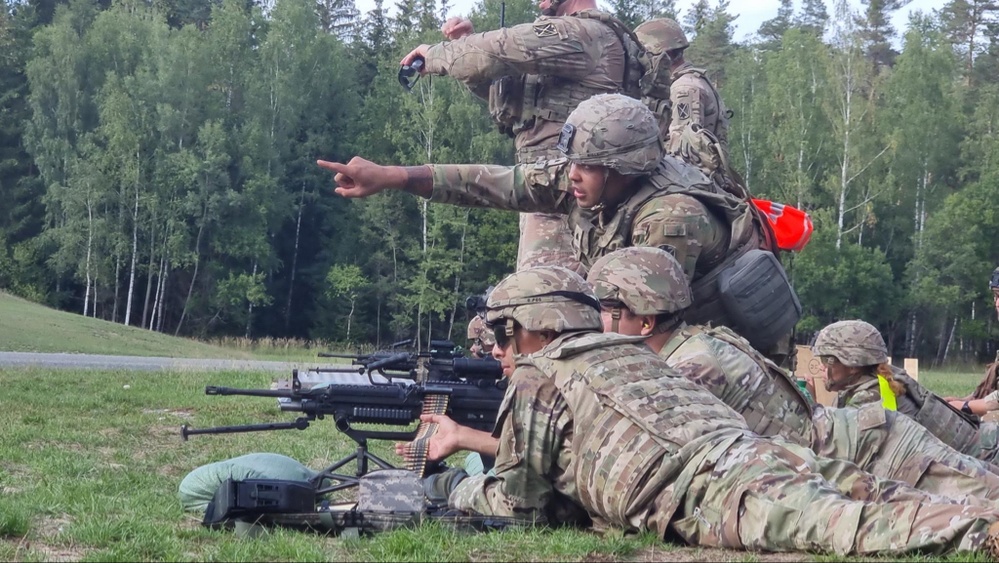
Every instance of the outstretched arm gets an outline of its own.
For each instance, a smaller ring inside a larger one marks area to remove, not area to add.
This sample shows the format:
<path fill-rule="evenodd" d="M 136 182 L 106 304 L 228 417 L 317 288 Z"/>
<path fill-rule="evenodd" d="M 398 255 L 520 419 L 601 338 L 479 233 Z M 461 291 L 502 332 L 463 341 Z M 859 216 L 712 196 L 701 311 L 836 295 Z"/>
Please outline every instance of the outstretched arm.
<path fill-rule="evenodd" d="M 448 75 L 467 83 L 479 83 L 509 75 L 540 74 L 581 80 L 589 77 L 601 58 L 602 45 L 591 36 L 590 25 L 569 18 L 555 18 L 485 32 L 469 34 L 458 39 L 431 45 L 420 45 L 402 60 L 402 64 L 408 64 L 418 56 L 425 58 L 425 73 L 440 75 Z"/>
<path fill-rule="evenodd" d="M 981 416 L 995 410 L 999 410 L 999 391 L 988 394 L 984 399 L 960 400 L 949 400 L 950 405 L 962 411 Z"/>
<path fill-rule="evenodd" d="M 349 198 L 364 198 L 386 190 L 401 190 L 436 202 L 468 207 L 478 207 L 530 212 L 567 213 L 575 200 L 567 190 L 563 163 L 556 161 L 547 166 L 452 165 L 431 165 L 408 167 L 379 165 L 359 157 L 354 157 L 347 164 L 318 160 L 318 166 L 334 173 L 337 194 Z"/>
<path fill-rule="evenodd" d="M 335 192 L 339 195 L 349 198 L 364 198 L 388 189 L 400 190 L 429 199 L 433 192 L 433 177 L 429 166 L 404 167 L 400 166 L 383 166 L 355 156 L 346 164 L 321 160 L 316 161 L 320 167 L 335 173 L 334 180 L 337 185 Z"/>

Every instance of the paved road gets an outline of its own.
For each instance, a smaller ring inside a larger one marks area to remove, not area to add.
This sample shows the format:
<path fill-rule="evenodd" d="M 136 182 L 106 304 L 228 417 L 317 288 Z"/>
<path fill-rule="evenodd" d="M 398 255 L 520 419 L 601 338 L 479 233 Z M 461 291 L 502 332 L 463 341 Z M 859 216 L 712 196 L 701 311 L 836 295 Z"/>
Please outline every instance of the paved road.
<path fill-rule="evenodd" d="M 305 370 L 317 367 L 318 363 L 238 360 L 230 359 L 188 359 L 152 357 L 51 353 L 0 352 L 0 368 L 34 366 L 48 368 L 68 368 L 77 369 L 88 368 L 106 370 L 117 369 L 143 371 L 174 370 L 240 370 L 289 372 L 293 369 Z"/>

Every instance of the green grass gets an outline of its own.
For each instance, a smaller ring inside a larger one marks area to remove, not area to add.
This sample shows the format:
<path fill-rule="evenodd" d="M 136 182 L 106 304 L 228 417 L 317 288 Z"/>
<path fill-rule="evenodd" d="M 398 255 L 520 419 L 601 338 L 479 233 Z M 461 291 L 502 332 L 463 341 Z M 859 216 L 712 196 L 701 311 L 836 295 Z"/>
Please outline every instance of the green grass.
<path fill-rule="evenodd" d="M 224 348 L 121 324 L 106 321 L 45 307 L 0 291 L 0 349 L 7 351 L 52 353 L 57 352 L 144 356 L 206 358 L 226 358 L 247 359 L 253 357 L 249 353 Z"/>
<path fill-rule="evenodd" d="M 257 451 L 282 453 L 318 469 L 354 451 L 354 444 L 333 428 L 331 421 L 319 421 L 308 430 L 192 437 L 187 443 L 181 440 L 178 428 L 186 423 L 195 427 L 293 420 L 293 413 L 279 413 L 272 399 L 245 397 L 207 397 L 203 392 L 205 384 L 267 388 L 274 374 L 237 372 L 186 372 L 150 373 L 27 369 L 3 369 L 0 380 L 0 561 L 251 561 L 262 560 L 285 561 L 521 561 L 716 560 L 723 557 L 731 561 L 837 561 L 838 557 L 801 554 L 760 554 L 678 547 L 660 542 L 650 535 L 602 537 L 582 530 L 514 530 L 485 534 L 466 534 L 435 524 L 355 541 L 277 529 L 255 539 L 237 539 L 232 533 L 209 531 L 200 526 L 200 517 L 183 512 L 176 496 L 178 484 L 188 472 L 200 465 Z M 161 356 L 300 360 L 315 358 L 316 350 L 343 350 L 343 346 L 295 341 L 228 339 L 207 344 L 49 309 L 0 292 L 0 350 Z M 941 395 L 964 395 L 978 383 L 982 372 L 921 371 L 920 380 Z M 907 558 L 902 561 L 987 561 L 982 555 L 942 558 Z M 397 461 L 389 443 L 372 442 L 372 451 L 384 458 Z"/>
<path fill-rule="evenodd" d="M 3 370 L 0 402 L 0 560 L 5 561 L 166 561 L 219 560 L 328 561 L 598 561 L 679 559 L 689 561 L 726 557 L 733 561 L 838 560 L 828 556 L 756 554 L 683 548 L 662 543 L 650 535 L 601 537 L 582 530 L 514 530 L 484 534 L 468 534 L 433 525 L 351 540 L 277 529 L 255 539 L 239 539 L 229 532 L 212 532 L 200 526 L 200 517 L 183 511 L 175 494 L 182 477 L 197 466 L 259 450 L 284 454 L 318 469 L 352 452 L 355 446 L 326 421 L 319 421 L 308 430 L 193 437 L 185 443 L 179 436 L 179 426 L 186 423 L 194 427 L 292 420 L 293 413 L 280 413 L 269 398 L 205 396 L 205 384 L 267 388 L 274 374 L 235 372 L 197 373 L 182 371 L 154 375 L 121 371 L 53 370 L 29 368 Z M 928 382 L 977 381 L 977 374 L 958 375 L 929 372 L 922 376 Z M 397 462 L 389 443 L 372 442 L 374 453 Z M 931 559 L 909 558 L 905 561 L 986 561 L 980 556 Z"/>
<path fill-rule="evenodd" d="M 340 343 L 269 338 L 254 339 L 236 338 L 221 338 L 208 342 L 176 337 L 161 333 L 84 316 L 43 306 L 0 291 L 0 350 L 17 352 L 70 353 L 190 358 L 245 359 L 293 361 L 316 360 L 318 351 L 357 351 L 357 346 L 349 347 Z M 361 346 L 363 352 L 372 352 L 372 346 Z"/>

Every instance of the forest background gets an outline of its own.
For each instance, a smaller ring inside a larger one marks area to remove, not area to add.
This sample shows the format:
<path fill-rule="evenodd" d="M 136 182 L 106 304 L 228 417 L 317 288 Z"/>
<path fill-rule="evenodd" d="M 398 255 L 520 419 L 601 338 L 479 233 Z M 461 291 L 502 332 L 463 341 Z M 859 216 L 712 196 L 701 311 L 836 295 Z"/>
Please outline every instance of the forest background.
<path fill-rule="evenodd" d="M 64 310 L 170 334 L 203 338 L 230 336 L 288 338 L 382 344 L 407 338 L 463 340 L 466 296 L 482 292 L 512 270 L 516 251 L 517 214 L 428 204 L 401 193 L 353 201 L 333 195 L 331 178 L 314 164 L 317 158 L 344 161 L 357 154 L 381 163 L 512 163 L 512 141 L 494 131 L 484 104 L 450 78 L 424 78 L 408 93 L 397 82 L 398 61 L 417 44 L 438 42 L 448 0 L 397 0 L 390 11 L 381 0 L 362 16 L 350 0 L 0 0 L 0 289 Z M 661 14 L 680 18 L 692 40 L 687 59 L 709 70 L 732 114 L 730 137 L 732 159 L 755 195 L 808 210 L 816 231 L 805 250 L 783 258 L 805 310 L 797 334 L 804 345 L 824 323 L 860 317 L 880 327 L 895 356 L 917 357 L 933 365 L 990 361 L 995 352 L 997 324 L 987 281 L 999 255 L 999 63 L 999 1 L 949 0 L 931 13 L 912 13 L 904 29 L 894 30 L 890 21 L 906 0 L 864 0 L 856 11 L 844 0 L 782 0 L 778 14 L 741 43 L 733 39 L 735 16 L 726 0 L 700 0 L 682 15 L 671 0 L 612 0 L 602 5 L 632 26 Z M 478 31 L 499 28 L 500 0 L 479 0 L 469 15 Z M 505 1 L 505 25 L 532 21 L 538 8 L 527 0 Z"/>

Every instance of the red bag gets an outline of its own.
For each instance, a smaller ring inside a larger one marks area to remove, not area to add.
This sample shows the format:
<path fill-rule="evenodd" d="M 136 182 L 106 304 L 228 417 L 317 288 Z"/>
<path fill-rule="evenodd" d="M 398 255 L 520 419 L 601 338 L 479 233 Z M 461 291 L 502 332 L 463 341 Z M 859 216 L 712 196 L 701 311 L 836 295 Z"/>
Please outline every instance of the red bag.
<path fill-rule="evenodd" d="M 803 211 L 791 206 L 762 199 L 753 198 L 752 202 L 765 214 L 776 236 L 778 246 L 781 250 L 794 251 L 801 251 L 809 241 L 814 228 L 809 215 Z"/>

